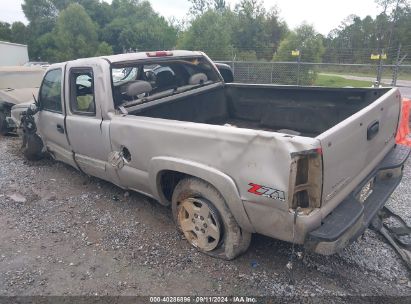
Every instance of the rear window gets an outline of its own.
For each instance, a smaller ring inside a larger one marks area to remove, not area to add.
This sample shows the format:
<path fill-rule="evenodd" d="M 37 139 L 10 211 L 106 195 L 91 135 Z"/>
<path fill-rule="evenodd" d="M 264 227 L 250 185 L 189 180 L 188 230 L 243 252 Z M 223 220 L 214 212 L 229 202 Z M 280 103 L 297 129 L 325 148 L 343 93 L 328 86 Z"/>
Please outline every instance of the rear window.
<path fill-rule="evenodd" d="M 154 62 L 146 62 L 143 64 L 137 61 L 135 63 L 129 62 L 122 64 L 112 64 L 112 73 L 113 97 L 116 106 L 125 105 L 132 103 L 142 103 L 161 98 L 213 83 L 220 80 L 217 74 L 209 62 L 203 57 L 188 58 Z"/>

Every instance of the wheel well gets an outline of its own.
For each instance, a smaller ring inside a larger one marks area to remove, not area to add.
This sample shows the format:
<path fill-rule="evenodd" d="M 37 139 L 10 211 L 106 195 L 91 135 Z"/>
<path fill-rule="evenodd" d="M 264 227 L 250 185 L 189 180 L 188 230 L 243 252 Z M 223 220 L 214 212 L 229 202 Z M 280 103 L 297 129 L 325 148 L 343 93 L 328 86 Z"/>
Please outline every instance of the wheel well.
<path fill-rule="evenodd" d="M 164 170 L 166 171 L 162 171 L 159 175 L 158 181 L 161 192 L 160 194 L 169 202 L 171 202 L 172 198 L 173 192 L 177 184 L 183 179 L 192 176 L 187 174 L 176 171 L 168 170 Z"/>

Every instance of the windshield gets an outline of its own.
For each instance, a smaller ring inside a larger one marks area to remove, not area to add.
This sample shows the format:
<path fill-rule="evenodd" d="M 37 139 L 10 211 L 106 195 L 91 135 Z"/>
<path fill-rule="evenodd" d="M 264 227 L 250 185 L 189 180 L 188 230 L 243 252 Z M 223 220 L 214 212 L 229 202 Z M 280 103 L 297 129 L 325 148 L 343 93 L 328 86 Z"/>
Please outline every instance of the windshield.
<path fill-rule="evenodd" d="M 115 86 L 125 83 L 131 80 L 136 79 L 137 72 L 137 68 L 133 67 L 130 67 L 126 68 L 122 68 L 114 69 L 112 70 L 113 82 Z"/>
<path fill-rule="evenodd" d="M 177 59 L 171 58 L 169 60 L 161 62 L 148 62 L 142 63 L 137 61 L 117 64 L 112 65 L 113 98 L 116 106 L 125 105 L 132 103 L 141 103 L 161 98 L 213 83 L 220 80 L 217 74 L 209 62 L 204 57 L 194 57 L 192 58 Z"/>

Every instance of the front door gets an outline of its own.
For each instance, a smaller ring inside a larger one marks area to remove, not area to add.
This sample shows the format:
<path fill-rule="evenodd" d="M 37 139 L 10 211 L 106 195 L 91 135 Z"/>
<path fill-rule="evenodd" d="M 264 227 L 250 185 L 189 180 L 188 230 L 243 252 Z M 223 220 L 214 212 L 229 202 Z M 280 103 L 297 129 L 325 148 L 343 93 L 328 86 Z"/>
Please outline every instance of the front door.
<path fill-rule="evenodd" d="M 69 141 L 73 151 L 76 162 L 82 171 L 90 175 L 99 177 L 103 179 L 112 181 L 113 179 L 107 167 L 108 156 L 111 150 L 109 136 L 109 120 L 102 120 L 101 111 L 96 111 L 96 105 L 99 105 L 99 95 L 95 91 L 93 67 L 77 67 L 68 65 L 69 76 L 66 84 L 69 89 L 67 98 L 69 101 L 67 111 L 66 123 Z"/>
<path fill-rule="evenodd" d="M 40 111 L 38 112 L 37 129 L 47 149 L 53 156 L 56 159 L 76 167 L 73 158 L 71 149 L 67 137 L 65 126 L 63 105 L 64 101 L 62 97 L 63 95 L 62 83 L 63 75 L 63 64 L 62 66 L 48 71 L 45 75 L 39 92 Z"/>

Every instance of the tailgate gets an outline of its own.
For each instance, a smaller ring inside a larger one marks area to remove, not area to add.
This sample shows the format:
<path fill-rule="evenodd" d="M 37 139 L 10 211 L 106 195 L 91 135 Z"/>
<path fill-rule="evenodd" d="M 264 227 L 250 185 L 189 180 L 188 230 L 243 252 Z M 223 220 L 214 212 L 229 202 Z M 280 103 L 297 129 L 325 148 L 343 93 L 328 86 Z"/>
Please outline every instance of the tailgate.
<path fill-rule="evenodd" d="M 317 137 L 320 140 L 323 152 L 323 188 L 322 203 L 324 216 L 328 213 L 363 181 L 395 144 L 395 136 L 399 117 L 401 101 L 400 95 L 397 89 L 392 89 L 369 105 Z"/>

